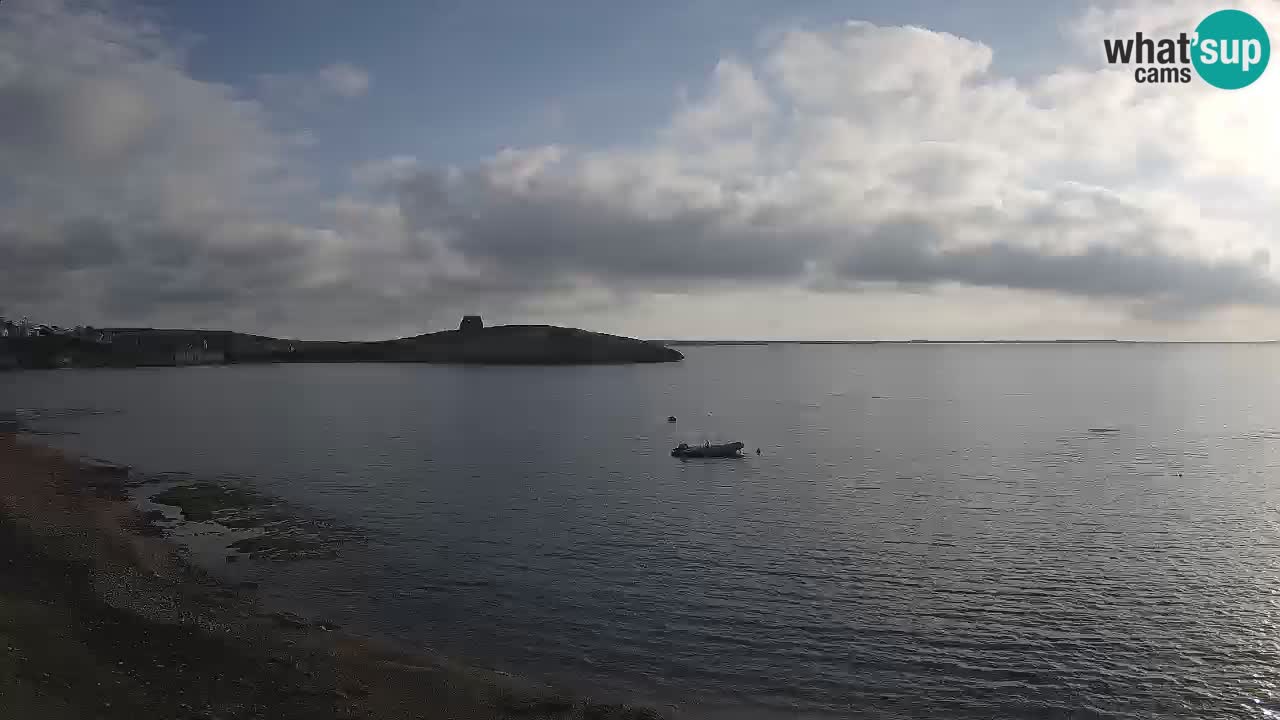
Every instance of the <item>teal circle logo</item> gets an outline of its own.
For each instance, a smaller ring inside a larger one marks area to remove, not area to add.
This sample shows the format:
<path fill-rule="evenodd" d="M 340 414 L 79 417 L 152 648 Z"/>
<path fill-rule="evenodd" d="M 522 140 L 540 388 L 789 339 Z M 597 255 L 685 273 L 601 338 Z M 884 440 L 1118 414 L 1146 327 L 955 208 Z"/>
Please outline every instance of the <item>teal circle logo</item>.
<path fill-rule="evenodd" d="M 1232 9 L 1218 11 L 1205 18 L 1196 28 L 1197 37 L 1192 60 L 1199 75 L 1208 83 L 1218 88 L 1231 90 L 1243 88 L 1253 83 L 1262 75 L 1269 61 L 1270 45 L 1268 34 L 1262 24 L 1249 13 Z"/>

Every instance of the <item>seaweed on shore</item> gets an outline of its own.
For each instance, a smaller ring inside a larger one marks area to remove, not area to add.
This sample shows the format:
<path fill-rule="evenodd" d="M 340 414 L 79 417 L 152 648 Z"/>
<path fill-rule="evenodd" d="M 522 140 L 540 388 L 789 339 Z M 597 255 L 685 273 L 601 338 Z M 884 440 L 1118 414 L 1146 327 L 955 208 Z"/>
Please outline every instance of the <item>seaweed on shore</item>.
<path fill-rule="evenodd" d="M 230 548 L 249 555 L 252 559 L 275 560 L 291 560 L 331 556 L 336 551 L 317 538 L 302 538 L 295 536 L 281 536 L 263 535 L 234 541 L 230 544 Z"/>
<path fill-rule="evenodd" d="M 228 544 L 228 549 L 242 553 L 256 560 L 283 561 L 332 557 L 340 544 L 354 536 L 350 529 L 336 528 L 328 523 L 308 518 L 296 508 L 289 508 L 283 502 L 243 487 L 228 486 L 207 482 L 195 482 L 175 485 L 151 497 L 153 503 L 178 507 L 187 522 L 213 522 L 234 531 L 261 530 L 262 534 L 236 540 Z"/>
<path fill-rule="evenodd" d="M 197 522 L 216 521 L 218 515 L 227 512 L 243 512 L 262 505 L 268 501 L 255 493 L 244 489 L 224 487 L 210 483 L 196 483 L 198 484 L 177 485 L 161 492 L 152 498 L 155 503 L 179 507 L 186 520 Z"/>

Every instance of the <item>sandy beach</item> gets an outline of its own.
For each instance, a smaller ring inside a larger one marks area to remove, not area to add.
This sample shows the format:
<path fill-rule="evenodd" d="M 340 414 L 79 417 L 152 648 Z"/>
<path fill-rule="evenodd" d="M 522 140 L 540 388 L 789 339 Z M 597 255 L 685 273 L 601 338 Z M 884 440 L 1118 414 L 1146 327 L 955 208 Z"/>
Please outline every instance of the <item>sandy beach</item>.
<path fill-rule="evenodd" d="M 227 587 L 191 564 L 126 500 L 126 475 L 38 445 L 11 432 L 0 432 L 0 681 L 0 717 L 27 718 L 499 718 L 658 718 L 660 714 L 648 709 L 597 703 L 498 673 L 460 666 L 442 657 L 406 654 L 319 622 L 263 611 L 251 587 Z"/>

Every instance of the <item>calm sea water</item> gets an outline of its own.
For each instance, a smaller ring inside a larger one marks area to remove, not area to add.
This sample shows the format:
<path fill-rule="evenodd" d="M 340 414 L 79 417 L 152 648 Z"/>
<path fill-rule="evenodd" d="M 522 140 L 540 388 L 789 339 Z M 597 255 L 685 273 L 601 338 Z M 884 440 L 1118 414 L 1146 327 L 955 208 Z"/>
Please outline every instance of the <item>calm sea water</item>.
<path fill-rule="evenodd" d="M 266 592 L 349 625 L 503 669 L 617 694 L 679 704 L 690 717 L 1266 717 L 1280 694 L 1280 348 L 1271 346 L 1053 345 L 877 345 L 873 346 L 690 348 L 680 365 L 587 368 L 476 368 L 400 365 L 317 365 L 0 374 L 0 404 L 38 412 L 43 429 L 76 432 L 52 440 L 149 470 L 241 479 L 364 533 L 335 560 L 257 568 Z M 678 461 L 668 451 L 681 440 L 740 440 L 763 452 L 739 461 Z"/>

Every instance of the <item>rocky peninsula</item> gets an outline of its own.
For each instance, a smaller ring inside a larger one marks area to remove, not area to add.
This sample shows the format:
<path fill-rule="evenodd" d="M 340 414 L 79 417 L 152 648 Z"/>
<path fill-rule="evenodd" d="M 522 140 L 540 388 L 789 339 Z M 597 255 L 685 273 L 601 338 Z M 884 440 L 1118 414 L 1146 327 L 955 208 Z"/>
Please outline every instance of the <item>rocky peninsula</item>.
<path fill-rule="evenodd" d="M 332 343 L 304 342 L 296 344 L 294 353 L 300 361 L 319 362 L 380 361 L 479 364 L 598 364 L 671 362 L 683 359 L 682 353 L 658 343 L 564 327 L 536 325 L 512 325 L 452 330 L 387 341 L 364 343 Z"/>

